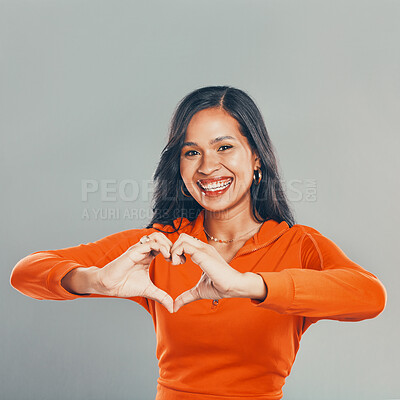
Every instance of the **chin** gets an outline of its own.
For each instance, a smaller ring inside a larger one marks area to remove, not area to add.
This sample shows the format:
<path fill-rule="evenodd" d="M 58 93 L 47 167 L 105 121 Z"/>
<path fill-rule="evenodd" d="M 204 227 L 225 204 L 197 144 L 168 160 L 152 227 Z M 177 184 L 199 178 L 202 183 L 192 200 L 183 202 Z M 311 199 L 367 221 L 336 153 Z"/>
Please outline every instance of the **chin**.
<path fill-rule="evenodd" d="M 229 202 L 223 201 L 221 198 L 221 201 L 214 201 L 216 200 L 205 202 L 204 200 L 200 199 L 200 201 L 196 199 L 196 200 L 201 207 L 205 210 L 209 212 L 216 213 L 220 213 L 227 212 L 235 206 L 235 202 Z"/>

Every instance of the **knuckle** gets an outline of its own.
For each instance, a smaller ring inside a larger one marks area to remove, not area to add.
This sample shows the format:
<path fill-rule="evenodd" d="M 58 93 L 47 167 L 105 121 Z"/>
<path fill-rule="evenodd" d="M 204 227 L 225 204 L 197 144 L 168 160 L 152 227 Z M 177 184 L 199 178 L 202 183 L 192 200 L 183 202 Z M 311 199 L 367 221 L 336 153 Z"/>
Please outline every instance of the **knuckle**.
<path fill-rule="evenodd" d="M 164 243 L 166 239 L 169 243 L 170 242 L 169 240 L 163 233 L 159 232 L 155 232 L 148 236 L 155 241 Z"/>
<path fill-rule="evenodd" d="M 150 240 L 147 240 L 149 241 L 143 243 L 143 245 L 152 247 L 158 243 L 152 238 L 150 237 L 149 236 Z"/>

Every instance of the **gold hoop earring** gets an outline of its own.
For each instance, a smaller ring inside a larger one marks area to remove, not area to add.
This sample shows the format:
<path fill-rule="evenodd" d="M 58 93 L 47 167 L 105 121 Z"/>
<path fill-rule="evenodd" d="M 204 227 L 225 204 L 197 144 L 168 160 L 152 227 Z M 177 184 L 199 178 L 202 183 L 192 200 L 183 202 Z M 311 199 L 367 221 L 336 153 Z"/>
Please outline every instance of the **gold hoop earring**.
<path fill-rule="evenodd" d="M 258 169 L 254 171 L 253 178 L 253 182 L 254 180 L 255 185 L 259 185 L 261 181 L 262 177 L 262 173 L 260 168 L 258 168 Z"/>
<path fill-rule="evenodd" d="M 185 193 L 184 188 L 184 184 L 182 183 L 180 187 L 181 193 L 186 197 L 192 197 L 189 193 L 189 195 Z"/>

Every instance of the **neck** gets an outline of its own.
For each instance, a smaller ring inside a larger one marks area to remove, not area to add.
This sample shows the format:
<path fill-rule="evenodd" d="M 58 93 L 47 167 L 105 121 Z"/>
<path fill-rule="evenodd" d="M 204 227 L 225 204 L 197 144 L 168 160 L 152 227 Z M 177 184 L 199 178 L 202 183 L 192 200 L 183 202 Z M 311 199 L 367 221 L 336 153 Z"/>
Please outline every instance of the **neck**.
<path fill-rule="evenodd" d="M 251 207 L 247 207 L 240 210 L 227 210 L 219 212 L 215 212 L 204 210 L 204 227 L 207 232 L 214 237 L 223 240 L 227 240 L 234 239 L 250 231 L 256 232 L 256 228 L 261 226 L 262 224 L 254 219 Z"/>

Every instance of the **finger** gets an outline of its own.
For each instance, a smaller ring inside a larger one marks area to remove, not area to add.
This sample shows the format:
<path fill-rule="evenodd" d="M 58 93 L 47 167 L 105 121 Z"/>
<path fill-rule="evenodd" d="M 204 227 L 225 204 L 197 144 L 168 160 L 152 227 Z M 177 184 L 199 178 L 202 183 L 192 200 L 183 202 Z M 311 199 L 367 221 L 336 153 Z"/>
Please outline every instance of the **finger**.
<path fill-rule="evenodd" d="M 158 255 L 161 251 L 164 257 L 169 258 L 169 250 L 164 247 L 157 242 L 152 240 L 144 243 L 138 243 L 127 251 L 127 254 L 131 261 L 136 262 L 143 261 L 143 258 L 150 254 L 154 256 Z"/>
<path fill-rule="evenodd" d="M 171 256 L 172 264 L 175 265 L 183 264 L 186 262 L 186 258 L 184 254 L 184 248 L 182 244 L 185 237 L 183 236 L 186 234 L 181 234 L 178 239 L 173 245 L 171 249 Z"/>
<path fill-rule="evenodd" d="M 169 258 L 170 256 L 170 250 L 169 246 L 159 242 L 156 240 L 149 240 L 151 241 L 144 243 L 149 245 L 152 250 L 153 251 L 162 253 L 164 257 Z"/>
<path fill-rule="evenodd" d="M 171 249 L 171 253 L 183 244 L 187 244 L 192 249 L 200 249 L 202 244 L 205 244 L 196 238 L 191 236 L 184 233 L 182 233 L 177 240 L 172 246 Z"/>
<path fill-rule="evenodd" d="M 168 250 L 171 248 L 172 244 L 171 240 L 166 237 L 165 235 L 160 232 L 153 232 L 147 236 L 149 239 L 157 242 L 164 245 Z M 130 247 L 128 250 L 130 250 L 137 247 L 149 242 L 143 242 L 139 241 Z M 146 237 L 146 236 L 146 235 L 142 237 L 142 238 Z"/>
<path fill-rule="evenodd" d="M 149 238 L 152 240 L 160 244 L 162 248 L 166 250 L 161 252 L 167 261 L 170 261 L 170 250 L 172 246 L 172 242 L 164 235 L 160 232 L 155 232 L 151 234 L 150 233 Z"/>
<path fill-rule="evenodd" d="M 182 245 L 178 247 L 173 251 L 171 249 L 171 260 L 173 265 L 176 265 L 183 264 L 186 262 L 186 258 L 184 254 L 184 248 Z"/>
<path fill-rule="evenodd" d="M 151 252 L 154 254 L 158 254 L 160 251 L 161 245 L 157 242 L 153 240 L 148 240 L 147 242 L 141 243 L 139 242 L 135 248 L 132 250 L 140 254 L 146 254 Z"/>
<path fill-rule="evenodd" d="M 194 255 L 195 252 L 200 251 L 201 251 L 201 248 L 197 246 L 196 247 L 197 243 L 192 243 L 188 241 L 183 241 L 183 240 L 178 244 L 175 243 L 171 251 L 172 264 L 177 265 L 181 263 L 184 263 L 186 260 L 185 254 Z"/>
<path fill-rule="evenodd" d="M 177 312 L 179 309 L 185 305 L 200 299 L 200 297 L 198 293 L 197 288 L 192 288 L 185 292 L 184 292 L 176 298 L 173 304 L 173 312 Z"/>
<path fill-rule="evenodd" d="M 174 302 L 172 298 L 169 294 L 155 286 L 153 283 L 149 289 L 149 292 L 145 297 L 153 300 L 156 301 L 164 306 L 170 313 L 174 313 L 174 308 L 173 306 Z"/>
<path fill-rule="evenodd" d="M 171 256 L 170 251 L 173 244 L 170 239 L 169 240 L 167 236 L 160 232 L 154 232 L 148 236 L 152 240 L 154 240 L 162 245 L 163 248 L 165 248 L 165 254 L 164 252 L 162 253 L 164 257 L 167 261 L 171 261 Z"/>
<path fill-rule="evenodd" d="M 164 244 L 167 248 L 171 248 L 173 244 L 171 240 L 164 234 L 161 232 L 156 231 L 149 235 L 150 238 Z"/>

